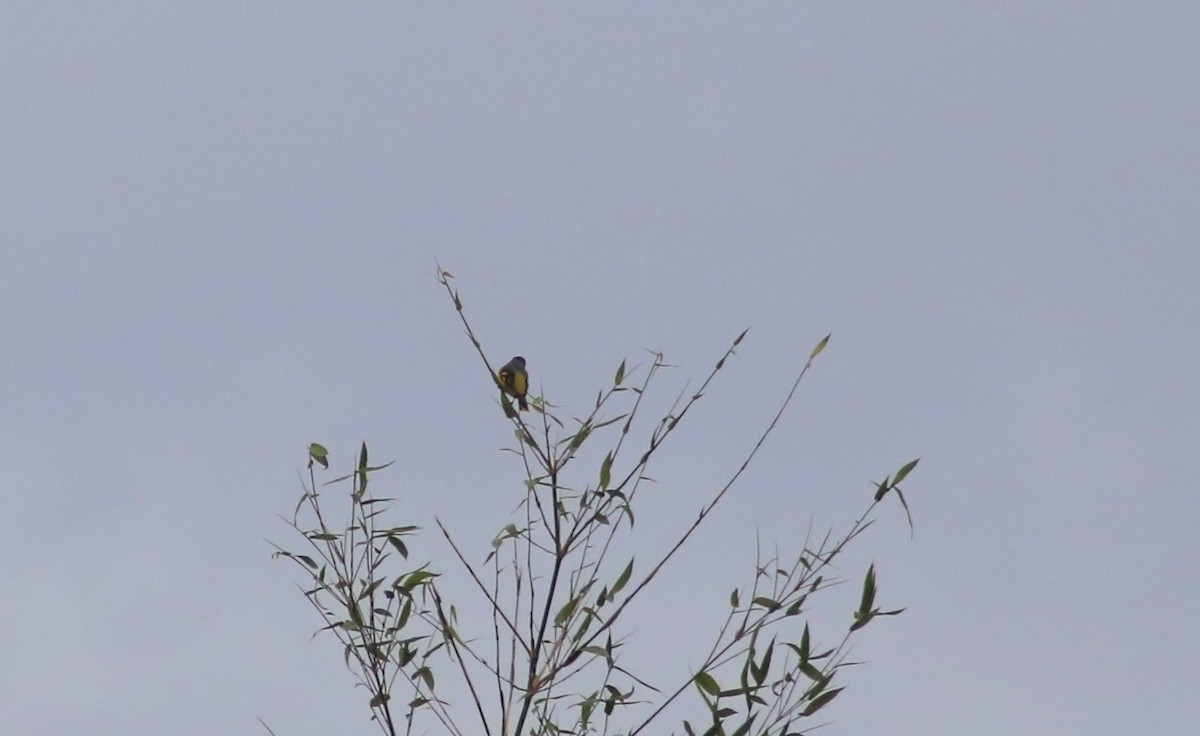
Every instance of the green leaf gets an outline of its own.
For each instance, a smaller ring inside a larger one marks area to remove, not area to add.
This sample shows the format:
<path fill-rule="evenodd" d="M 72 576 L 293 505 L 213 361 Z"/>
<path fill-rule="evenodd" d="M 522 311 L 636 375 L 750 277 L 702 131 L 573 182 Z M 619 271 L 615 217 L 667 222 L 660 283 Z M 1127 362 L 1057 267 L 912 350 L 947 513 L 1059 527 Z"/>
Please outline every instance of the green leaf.
<path fill-rule="evenodd" d="M 778 601 L 764 596 L 760 596 L 753 599 L 753 604 L 757 605 L 772 611 L 777 610 L 781 605 Z"/>
<path fill-rule="evenodd" d="M 753 712 L 747 719 L 733 734 L 732 736 L 746 736 L 749 732 L 758 714 Z"/>
<path fill-rule="evenodd" d="M 609 655 L 605 648 L 595 645 L 592 645 L 583 647 L 582 651 L 598 657 L 607 659 Z"/>
<path fill-rule="evenodd" d="M 823 707 L 836 697 L 844 688 L 838 688 L 824 693 L 812 700 L 801 714 L 806 717 L 812 715 Z"/>
<path fill-rule="evenodd" d="M 876 578 L 873 565 L 870 565 L 864 580 L 862 597 L 860 603 L 859 611 L 864 613 L 870 610 L 873 606 L 876 593 Z"/>
<path fill-rule="evenodd" d="M 824 349 L 830 340 L 831 333 L 825 336 L 812 350 L 809 357 L 810 361 L 816 358 Z"/>
<path fill-rule="evenodd" d="M 608 426 L 624 419 L 629 415 L 626 414 L 621 414 L 619 415 L 607 420 L 605 420 L 595 424 L 593 428 L 598 429 Z"/>
<path fill-rule="evenodd" d="M 357 597 L 357 600 L 364 600 L 374 594 L 381 584 L 385 582 L 385 578 L 378 578 L 371 583 L 362 590 Z"/>
<path fill-rule="evenodd" d="M 364 441 L 361 446 L 359 461 L 357 472 L 357 492 L 361 494 L 365 493 L 368 483 L 368 469 L 369 469 L 367 445 Z"/>
<path fill-rule="evenodd" d="M 580 598 L 577 596 L 568 601 L 558 612 L 555 617 L 555 625 L 561 627 L 565 625 L 570 619 L 574 613 L 578 605 Z"/>
<path fill-rule="evenodd" d="M 816 667 L 809 662 L 802 664 L 800 668 L 803 674 L 815 682 L 822 680 L 824 677 L 823 673 Z"/>
<path fill-rule="evenodd" d="M 750 328 L 748 327 L 740 333 L 734 341 L 733 344 L 735 347 L 739 345 L 748 332 Z"/>
<path fill-rule="evenodd" d="M 408 558 L 408 551 L 406 546 L 402 540 L 396 536 L 388 535 L 388 541 L 404 558 Z"/>
<path fill-rule="evenodd" d="M 623 382 L 625 375 L 626 367 L 626 363 L 623 359 L 615 375 L 614 380 L 614 385 L 619 386 Z"/>
<path fill-rule="evenodd" d="M 404 580 L 400 583 L 400 587 L 409 592 L 428 581 L 428 580 L 437 576 L 435 574 L 427 571 L 418 570 L 407 575 Z"/>
<path fill-rule="evenodd" d="M 611 466 L 614 458 L 611 451 L 606 454 L 606 456 L 600 468 L 599 481 L 600 490 L 607 490 L 611 480 Z"/>
<path fill-rule="evenodd" d="M 613 597 L 622 590 L 630 579 L 633 569 L 634 560 L 632 558 L 626 567 L 614 584 L 611 593 Z"/>
<path fill-rule="evenodd" d="M 693 680 L 702 693 L 715 697 L 719 695 L 720 691 L 720 687 L 714 678 L 706 672 L 702 671 L 695 676 Z"/>
<path fill-rule="evenodd" d="M 735 588 L 730 595 L 730 604 L 731 608 L 737 608 L 739 604 L 739 591 Z"/>
<path fill-rule="evenodd" d="M 850 631 L 855 631 L 865 626 L 879 611 L 873 608 L 875 596 L 877 591 L 873 563 L 869 568 L 864 581 L 862 596 L 858 610 L 854 614 L 854 623 L 850 626 Z"/>
<path fill-rule="evenodd" d="M 757 685 L 762 685 L 770 669 L 775 643 L 774 638 L 768 647 L 761 662 L 758 666 L 753 674 Z"/>
<path fill-rule="evenodd" d="M 835 669 L 815 680 L 813 685 L 811 685 L 805 693 L 806 697 L 812 698 L 816 697 L 819 693 L 823 692 L 832 680 L 837 669 Z"/>
<path fill-rule="evenodd" d="M 749 680 L 750 671 L 754 666 L 753 660 L 755 651 L 754 646 L 759 631 L 755 630 L 752 635 L 750 644 L 749 644 L 745 662 L 744 662 L 739 675 L 739 680 L 740 684 L 739 693 L 743 694 L 751 692 L 752 689 Z"/>
<path fill-rule="evenodd" d="M 400 667 L 405 667 L 413 661 L 416 657 L 416 650 L 407 644 L 403 644 L 396 656 L 397 662 Z"/>
<path fill-rule="evenodd" d="M 591 425 L 585 425 L 571 438 L 570 445 L 571 449 L 578 449 L 591 433 L 592 429 Z"/>
<path fill-rule="evenodd" d="M 836 652 L 836 648 L 831 648 L 816 654 L 811 655 L 810 660 L 819 660 L 826 659 L 830 657 Z"/>
<path fill-rule="evenodd" d="M 903 493 L 898 487 L 895 491 L 906 513 L 906 517 L 910 528 L 910 533 L 914 532 L 912 517 L 909 507 Z"/>
<path fill-rule="evenodd" d="M 906 464 L 896 472 L 894 480 L 892 481 L 892 485 L 898 485 L 917 465 L 919 461 L 919 458 Z"/>
<path fill-rule="evenodd" d="M 316 462 L 328 469 L 329 465 L 328 460 L 328 450 L 323 446 L 317 443 L 311 443 L 308 449 L 308 452 L 311 460 Z"/>
<path fill-rule="evenodd" d="M 390 698 L 390 694 L 384 693 L 378 693 L 371 699 L 369 708 L 377 708 L 385 704 Z"/>

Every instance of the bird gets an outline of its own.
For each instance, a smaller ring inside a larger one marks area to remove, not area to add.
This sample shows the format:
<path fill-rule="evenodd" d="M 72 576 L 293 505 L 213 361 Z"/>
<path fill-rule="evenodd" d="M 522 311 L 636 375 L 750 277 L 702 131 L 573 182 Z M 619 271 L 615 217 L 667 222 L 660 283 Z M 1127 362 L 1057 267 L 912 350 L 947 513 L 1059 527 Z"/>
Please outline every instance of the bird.
<path fill-rule="evenodd" d="M 515 398 L 521 411 L 528 411 L 528 406 L 526 398 L 528 389 L 528 375 L 526 369 L 526 359 L 517 355 L 501 368 L 498 373 L 500 386 L 504 391 Z"/>

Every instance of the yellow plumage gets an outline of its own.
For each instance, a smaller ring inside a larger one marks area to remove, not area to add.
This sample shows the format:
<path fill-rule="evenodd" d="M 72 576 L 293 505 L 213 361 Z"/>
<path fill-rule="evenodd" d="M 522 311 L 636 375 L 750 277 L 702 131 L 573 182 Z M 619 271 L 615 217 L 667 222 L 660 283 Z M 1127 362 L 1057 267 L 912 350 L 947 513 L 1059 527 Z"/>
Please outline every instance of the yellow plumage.
<path fill-rule="evenodd" d="M 516 356 L 501 368 L 498 373 L 499 382 L 502 389 L 517 400 L 520 410 L 527 411 L 528 407 L 526 398 L 528 390 L 528 375 L 525 367 L 526 361 L 522 356 Z"/>

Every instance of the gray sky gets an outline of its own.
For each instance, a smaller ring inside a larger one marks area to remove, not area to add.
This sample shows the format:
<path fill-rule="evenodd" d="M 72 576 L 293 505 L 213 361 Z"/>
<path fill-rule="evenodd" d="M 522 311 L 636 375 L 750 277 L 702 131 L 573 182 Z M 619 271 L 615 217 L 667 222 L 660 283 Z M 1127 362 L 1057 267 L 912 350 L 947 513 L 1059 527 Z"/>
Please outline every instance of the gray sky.
<path fill-rule="evenodd" d="M 882 476 L 917 455 L 923 463 L 907 484 L 918 527 L 912 542 L 897 508 L 859 546 L 848 573 L 876 561 L 886 603 L 909 611 L 867 628 L 828 733 L 922 734 L 1196 734 L 1200 560 L 1196 551 L 1200 247 L 1200 12 L 1193 3 L 695 3 L 473 6 L 396 3 L 8 3 L 0 9 L 0 443 L 5 448 L 0 625 L 0 733 L 13 734 L 261 733 L 260 716 L 280 735 L 374 732 L 332 639 L 309 640 L 318 622 L 263 539 L 290 541 L 276 514 L 292 509 L 308 442 L 323 441 L 344 469 L 361 439 L 396 467 L 376 481 L 403 500 L 395 518 L 428 525 L 435 512 L 482 553 L 521 493 L 519 466 L 497 450 L 512 437 L 453 311 L 434 279 L 436 260 L 452 271 L 490 358 L 526 355 L 535 384 L 571 415 L 582 414 L 621 361 L 659 348 L 676 367 L 661 388 L 664 401 L 704 373 L 741 328 L 753 330 L 664 463 L 650 510 L 676 529 L 741 459 L 817 340 L 834 333 L 796 405 L 689 562 L 671 569 L 680 598 L 720 603 L 753 563 L 753 533 L 792 544 L 808 524 L 845 526 Z M 685 675 L 700 657 L 653 633 L 651 616 L 639 628 Z M 450 564 L 444 546 L 429 534 L 427 553 Z M 672 623 L 681 644 L 703 635 Z"/>

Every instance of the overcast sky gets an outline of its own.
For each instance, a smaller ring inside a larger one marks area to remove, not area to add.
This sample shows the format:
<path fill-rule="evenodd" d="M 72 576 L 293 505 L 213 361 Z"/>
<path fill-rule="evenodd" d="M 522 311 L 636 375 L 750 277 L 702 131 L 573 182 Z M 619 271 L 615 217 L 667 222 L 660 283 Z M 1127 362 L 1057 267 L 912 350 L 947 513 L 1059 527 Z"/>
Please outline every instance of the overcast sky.
<path fill-rule="evenodd" d="M 719 607 L 752 566 L 754 534 L 794 547 L 807 526 L 845 528 L 881 477 L 918 455 L 923 461 L 905 485 L 916 520 L 915 539 L 891 506 L 846 563 L 850 578 L 876 562 L 885 605 L 909 609 L 862 632 L 846 692 L 825 713 L 828 734 L 1198 734 L 1200 563 L 1196 542 L 1200 468 L 1200 11 L 1194 3 L 662 3 L 520 4 L 240 2 L 4 3 L 0 5 L 0 445 L 4 450 L 0 591 L 0 732 L 7 734 L 263 734 L 259 716 L 280 736 L 375 732 L 333 639 L 309 637 L 320 623 L 265 540 L 284 542 L 308 442 L 324 442 L 344 470 L 364 439 L 379 460 L 396 460 L 376 489 L 399 498 L 395 521 L 428 525 L 438 513 L 480 557 L 523 493 L 509 425 L 435 275 L 436 262 L 453 271 L 474 327 L 493 362 L 524 354 L 536 387 L 571 416 L 583 414 L 620 363 L 659 349 L 674 366 L 658 386 L 662 403 L 702 376 L 743 327 L 752 332 L 671 447 L 647 503 L 665 529 L 679 529 L 738 464 L 820 337 L 834 333 L 788 416 L 659 599 L 664 614 L 638 619 L 644 650 L 687 677 L 703 618 L 673 620 L 677 600 Z M 428 534 L 419 550 L 453 570 L 445 545 Z"/>

